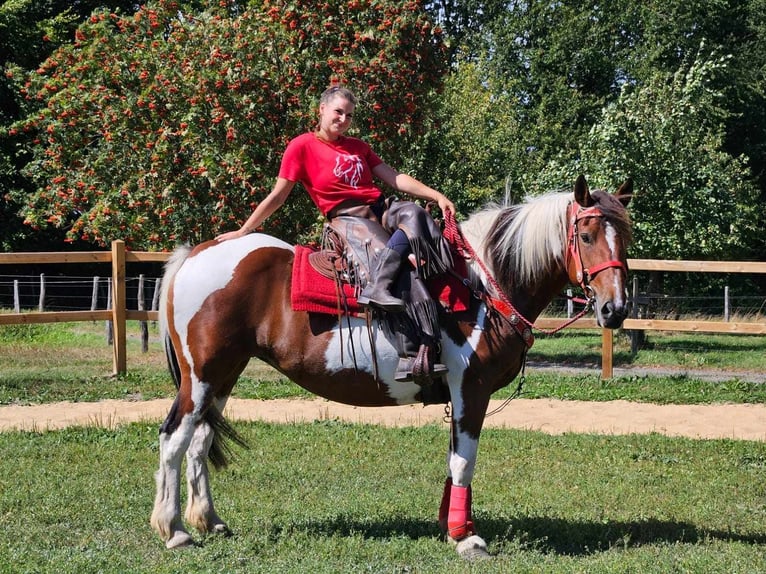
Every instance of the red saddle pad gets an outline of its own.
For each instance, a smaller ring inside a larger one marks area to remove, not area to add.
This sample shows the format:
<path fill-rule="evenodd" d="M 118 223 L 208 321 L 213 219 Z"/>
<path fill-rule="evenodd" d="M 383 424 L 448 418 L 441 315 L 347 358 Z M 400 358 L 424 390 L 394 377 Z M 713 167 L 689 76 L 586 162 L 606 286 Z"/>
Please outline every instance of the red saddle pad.
<path fill-rule="evenodd" d="M 291 283 L 291 302 L 293 310 L 332 314 L 337 314 L 339 306 L 339 287 L 342 288 L 346 300 L 341 299 L 340 308 L 342 312 L 347 311 L 352 314 L 362 314 L 364 309 L 357 303 L 353 287 L 345 282 L 339 286 L 332 280 L 321 274 L 309 263 L 309 255 L 316 250 L 296 244 Z M 432 295 L 454 312 L 467 310 L 469 304 L 470 292 L 467 287 L 454 276 L 445 274 L 431 279 L 428 285 Z M 465 262 L 461 257 L 455 260 L 464 266 Z"/>

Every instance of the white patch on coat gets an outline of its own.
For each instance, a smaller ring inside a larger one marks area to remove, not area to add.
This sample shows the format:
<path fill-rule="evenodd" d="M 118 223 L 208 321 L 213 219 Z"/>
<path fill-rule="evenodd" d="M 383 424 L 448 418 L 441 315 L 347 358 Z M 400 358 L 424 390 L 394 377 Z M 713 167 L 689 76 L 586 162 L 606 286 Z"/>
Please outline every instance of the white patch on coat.
<path fill-rule="evenodd" d="M 344 319 L 342 326 L 333 328 L 331 340 L 325 352 L 325 361 L 328 372 L 335 373 L 345 370 L 354 369 L 374 375 L 370 340 L 365 320 L 358 318 L 352 318 L 349 326 Z M 395 400 L 397 404 L 411 404 L 416 402 L 415 395 L 421 390 L 417 384 L 410 382 L 395 382 L 394 377 L 399 358 L 396 348 L 376 322 L 373 322 L 372 331 L 375 338 L 375 347 L 377 354 L 378 376 L 382 384 L 387 387 L 389 396 Z M 341 341 L 343 352 L 341 361 Z"/>
<path fill-rule="evenodd" d="M 176 274 L 174 281 L 173 301 L 174 325 L 182 344 L 182 352 L 191 367 L 192 377 L 192 399 L 197 406 L 205 390 L 195 375 L 194 364 L 188 342 L 188 325 L 201 308 L 206 300 L 213 292 L 225 288 L 232 279 L 236 268 L 245 256 L 257 249 L 268 247 L 277 247 L 292 251 L 294 247 L 281 240 L 264 234 L 251 234 L 244 237 L 219 243 L 187 259 Z"/>
<path fill-rule="evenodd" d="M 613 260 L 619 260 L 618 243 L 618 238 L 616 230 L 611 223 L 607 222 L 605 224 L 605 237 L 610 250 L 610 258 Z M 613 292 L 615 293 L 613 302 L 616 308 L 620 308 L 625 305 L 624 296 L 626 295 L 625 291 L 620 289 L 620 283 L 621 275 L 619 272 L 615 272 L 613 281 L 614 285 Z"/>

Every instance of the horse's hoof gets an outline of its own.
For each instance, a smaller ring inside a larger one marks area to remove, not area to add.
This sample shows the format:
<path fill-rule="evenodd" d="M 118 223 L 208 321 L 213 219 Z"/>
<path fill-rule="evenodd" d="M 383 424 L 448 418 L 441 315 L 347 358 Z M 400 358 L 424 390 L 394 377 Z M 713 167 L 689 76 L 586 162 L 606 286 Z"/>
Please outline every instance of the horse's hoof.
<path fill-rule="evenodd" d="M 193 538 L 187 533 L 182 531 L 177 533 L 166 542 L 166 548 L 171 549 L 182 548 L 186 547 L 193 546 Z"/>
<path fill-rule="evenodd" d="M 476 535 L 472 535 L 462 540 L 456 542 L 456 549 L 459 555 L 466 560 L 471 561 L 481 560 L 490 558 L 486 543 L 482 538 Z"/>

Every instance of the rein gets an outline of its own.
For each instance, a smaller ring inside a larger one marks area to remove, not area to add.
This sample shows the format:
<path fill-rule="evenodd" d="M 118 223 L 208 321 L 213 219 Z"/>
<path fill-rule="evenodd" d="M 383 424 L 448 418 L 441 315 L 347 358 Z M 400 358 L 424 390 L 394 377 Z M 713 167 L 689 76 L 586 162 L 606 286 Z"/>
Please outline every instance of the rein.
<path fill-rule="evenodd" d="M 533 325 L 517 311 L 489 271 L 484 263 L 466 239 L 456 221 L 453 212 L 445 211 L 445 228 L 442 234 L 448 242 L 455 247 L 459 255 L 467 259 L 472 259 L 476 261 L 485 274 L 488 281 L 498 295 L 497 299 L 491 297 L 485 292 L 481 292 L 471 289 L 474 296 L 485 303 L 488 307 L 497 310 L 503 318 L 507 320 L 525 344 L 528 350 L 534 344 L 534 337 L 531 330 Z M 460 278 L 465 285 L 470 288 L 467 278 Z"/>
<path fill-rule="evenodd" d="M 497 298 L 493 298 L 485 292 L 474 292 L 474 296 L 498 312 L 515 329 L 529 350 L 534 343 L 533 328 L 545 334 L 554 334 L 568 327 L 589 312 L 594 300 L 589 283 L 597 273 L 611 267 L 618 267 L 627 272 L 622 262 L 615 260 L 605 262 L 588 269 L 584 269 L 579 246 L 579 237 L 577 231 L 577 222 L 589 217 L 604 217 L 597 207 L 584 208 L 574 203 L 571 206 L 570 224 L 568 234 L 567 267 L 573 257 L 577 263 L 577 279 L 587 298 L 586 300 L 574 299 L 585 303 L 583 310 L 557 327 L 550 329 L 537 327 L 516 309 L 463 234 L 452 212 L 445 212 L 445 227 L 442 235 L 455 247 L 459 255 L 465 258 L 474 260 L 483 271 L 489 283 L 497 294 Z M 468 280 L 461 278 L 464 284 L 468 287 Z"/>

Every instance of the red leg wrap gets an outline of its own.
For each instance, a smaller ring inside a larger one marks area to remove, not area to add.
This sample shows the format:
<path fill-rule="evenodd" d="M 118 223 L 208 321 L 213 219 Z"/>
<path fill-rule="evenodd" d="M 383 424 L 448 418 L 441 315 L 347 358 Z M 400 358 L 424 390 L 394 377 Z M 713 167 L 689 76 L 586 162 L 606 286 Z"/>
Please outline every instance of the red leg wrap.
<path fill-rule="evenodd" d="M 442 498 L 439 509 L 438 519 L 439 527 L 446 534 L 448 527 L 448 517 L 450 501 L 450 494 L 452 486 L 452 480 L 449 476 L 445 481 Z"/>
<path fill-rule="evenodd" d="M 470 486 L 465 487 L 452 485 L 450 491 L 450 498 L 448 520 L 448 535 L 455 540 L 461 540 L 475 533 L 474 527 L 471 514 L 472 491 Z"/>

